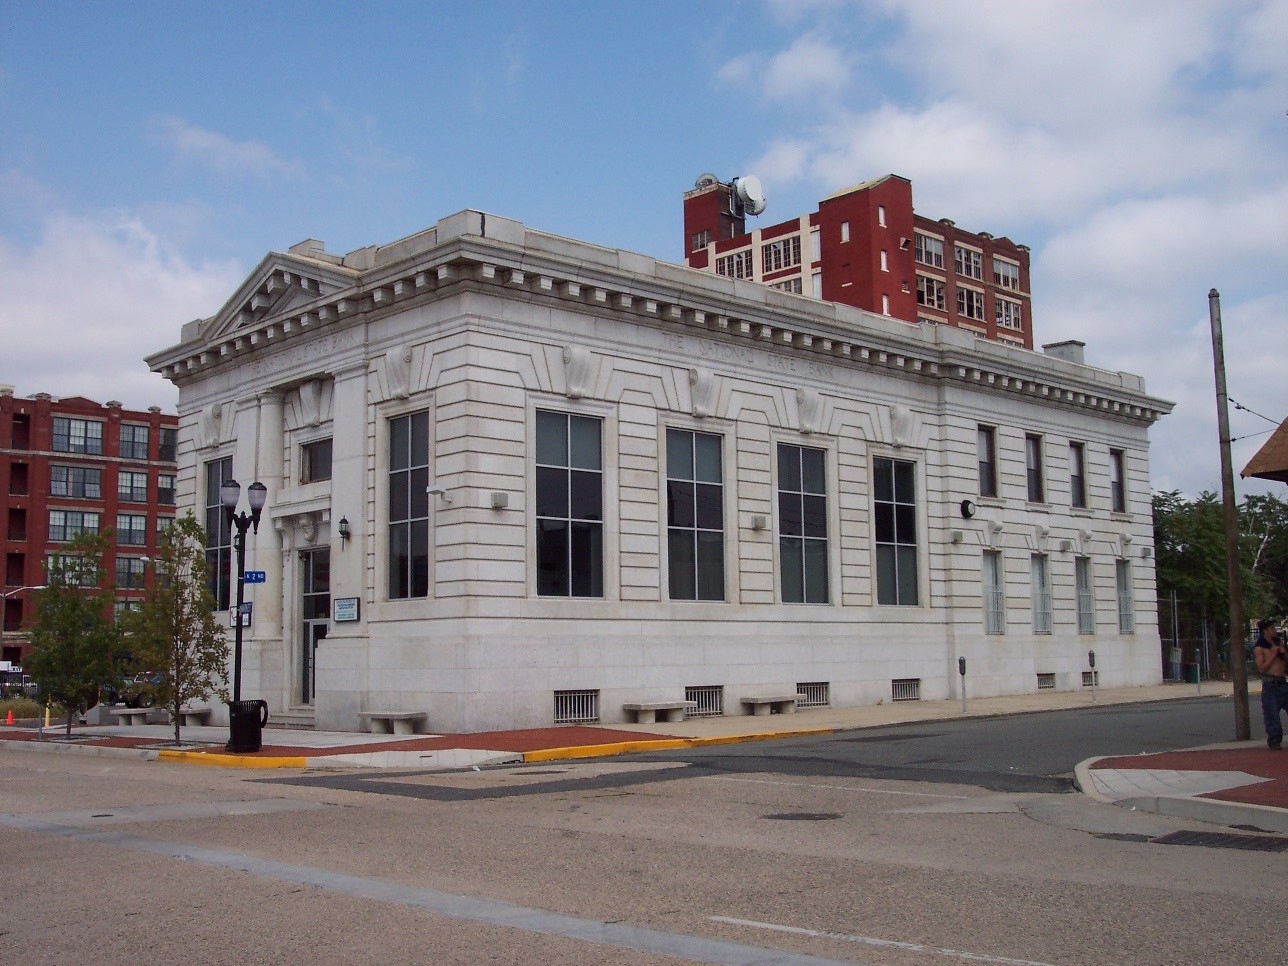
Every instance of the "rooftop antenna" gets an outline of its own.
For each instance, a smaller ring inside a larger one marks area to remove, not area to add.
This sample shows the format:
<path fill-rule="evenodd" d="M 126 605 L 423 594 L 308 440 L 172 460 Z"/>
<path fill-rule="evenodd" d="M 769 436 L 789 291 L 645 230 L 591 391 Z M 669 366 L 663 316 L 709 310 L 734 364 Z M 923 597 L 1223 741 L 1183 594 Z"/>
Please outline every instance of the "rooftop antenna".
<path fill-rule="evenodd" d="M 733 213 L 737 215 L 745 214 L 752 215 L 759 215 L 765 210 L 767 203 L 765 195 L 759 179 L 753 174 L 732 179 L 731 205 L 737 209 Z"/>

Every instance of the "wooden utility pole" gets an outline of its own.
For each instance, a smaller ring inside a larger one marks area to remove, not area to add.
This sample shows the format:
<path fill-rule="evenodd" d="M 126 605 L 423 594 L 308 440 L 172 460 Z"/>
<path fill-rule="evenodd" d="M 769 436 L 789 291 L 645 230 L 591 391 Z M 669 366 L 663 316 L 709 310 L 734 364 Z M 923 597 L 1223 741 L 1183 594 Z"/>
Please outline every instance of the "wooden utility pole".
<path fill-rule="evenodd" d="M 1229 649 L 1235 714 L 1235 740 L 1250 740 L 1250 725 L 1244 638 L 1245 634 L 1241 582 L 1241 567 L 1239 547 L 1239 531 L 1235 498 L 1228 415 L 1228 403 L 1219 294 L 1214 287 L 1208 295 L 1214 364 L 1221 465 L 1224 522 L 1230 604 L 1230 645 Z"/>

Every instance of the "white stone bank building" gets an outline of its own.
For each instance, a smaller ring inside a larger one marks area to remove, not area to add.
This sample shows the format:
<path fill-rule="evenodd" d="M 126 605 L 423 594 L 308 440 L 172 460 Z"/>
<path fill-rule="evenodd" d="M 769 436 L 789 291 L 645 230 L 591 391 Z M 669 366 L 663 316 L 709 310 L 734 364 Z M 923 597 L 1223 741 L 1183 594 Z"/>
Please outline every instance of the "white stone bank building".
<path fill-rule="evenodd" d="M 246 629 L 242 696 L 266 698 L 276 720 L 358 731 L 363 711 L 426 711 L 432 732 L 480 731 L 584 720 L 625 721 L 624 703 L 690 699 L 699 713 L 742 714 L 741 698 L 768 692 L 801 694 L 800 705 L 848 706 L 958 696 L 962 656 L 972 697 L 1087 686 L 1093 649 L 1101 686 L 1147 685 L 1161 680 L 1146 431 L 1172 404 L 1147 395 L 1142 377 L 1084 366 L 1077 342 L 1036 354 L 943 326 L 917 325 L 548 234 L 496 216 L 466 210 L 419 234 L 338 257 L 313 240 L 267 256 L 215 316 L 184 325 L 180 342 L 147 361 L 180 389 L 178 504 L 207 522 L 221 609 L 234 597 L 231 541 L 217 507 L 223 478 L 268 486 L 263 525 L 249 540 L 247 568 L 266 571 L 266 582 L 246 587 L 254 612 Z"/>

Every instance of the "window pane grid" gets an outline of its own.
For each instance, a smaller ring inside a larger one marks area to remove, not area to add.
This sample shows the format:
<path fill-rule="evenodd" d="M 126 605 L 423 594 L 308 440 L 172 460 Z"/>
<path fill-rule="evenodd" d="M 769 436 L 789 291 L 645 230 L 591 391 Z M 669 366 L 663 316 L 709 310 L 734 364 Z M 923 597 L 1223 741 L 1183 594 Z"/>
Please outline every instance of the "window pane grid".
<path fill-rule="evenodd" d="M 877 565 L 877 604 L 914 606 L 919 603 L 918 588 L 918 540 L 916 522 L 915 463 L 883 458 L 873 458 L 874 513 L 876 526 L 875 542 Z"/>
<path fill-rule="evenodd" d="M 778 444 L 778 490 L 780 579 L 782 600 L 786 603 L 827 603 L 829 599 L 827 557 L 826 455 L 824 451 L 787 444 Z"/>
<path fill-rule="evenodd" d="M 603 535 L 602 422 L 598 418 L 538 410 L 536 422 L 536 489 L 537 591 L 539 596 L 603 597 Z"/>
<path fill-rule="evenodd" d="M 670 598 L 678 600 L 724 600 L 724 504 L 721 436 L 668 428 L 666 436 L 667 458 L 668 564 Z"/>
<path fill-rule="evenodd" d="M 1090 559 L 1084 557 L 1075 559 L 1075 578 L 1077 595 L 1078 617 L 1078 632 L 1082 635 L 1091 635 L 1095 632 L 1094 601 L 1092 591 Z"/>
<path fill-rule="evenodd" d="M 1034 634 L 1050 634 L 1052 630 L 1051 598 L 1048 559 L 1046 555 L 1033 555 L 1031 559 L 1033 619 Z"/>
<path fill-rule="evenodd" d="M 1134 633 L 1134 605 L 1132 593 L 1130 566 L 1129 561 L 1119 559 L 1116 563 L 1116 577 L 1119 617 L 1119 633 L 1128 634 Z"/>
<path fill-rule="evenodd" d="M 985 616 L 985 633 L 997 635 L 1004 634 L 1005 628 L 1005 604 L 1002 574 L 1001 555 L 999 551 L 985 551 L 983 557 L 983 581 Z"/>
<path fill-rule="evenodd" d="M 216 610 L 227 610 L 230 604 L 232 540 L 230 525 L 224 512 L 220 498 L 220 490 L 223 482 L 233 478 L 232 458 L 228 457 L 206 463 L 205 496 L 205 525 L 207 541 L 206 554 L 209 584 Z"/>
<path fill-rule="evenodd" d="M 389 423 L 389 504 L 388 508 L 389 544 L 388 557 L 389 599 L 425 598 L 429 592 L 429 474 L 428 411 L 419 411 L 391 419 Z"/>

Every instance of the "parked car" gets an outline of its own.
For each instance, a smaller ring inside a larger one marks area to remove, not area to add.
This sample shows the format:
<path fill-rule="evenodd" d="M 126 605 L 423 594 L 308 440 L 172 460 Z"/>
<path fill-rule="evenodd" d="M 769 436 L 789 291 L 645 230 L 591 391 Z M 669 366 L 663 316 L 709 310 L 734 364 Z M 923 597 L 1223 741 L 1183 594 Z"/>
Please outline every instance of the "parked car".
<path fill-rule="evenodd" d="M 164 678 L 159 672 L 143 672 L 126 679 L 120 691 L 119 700 L 123 701 L 128 708 L 151 708 L 156 702 L 156 690 Z"/>

